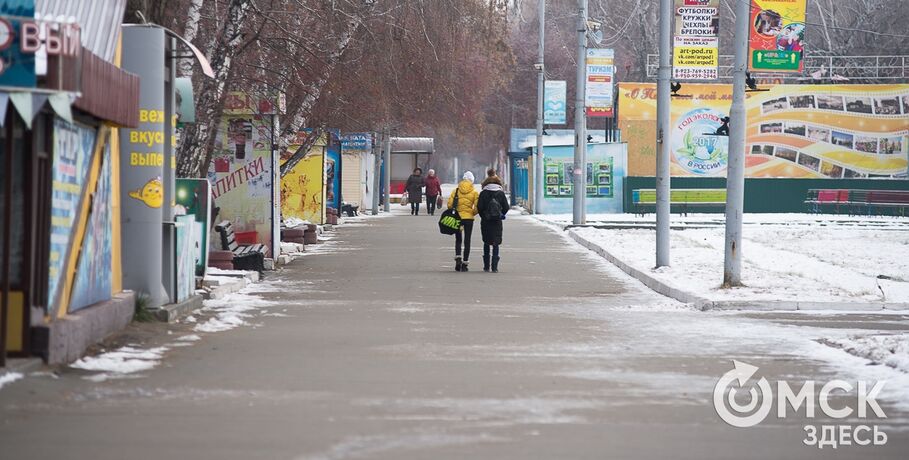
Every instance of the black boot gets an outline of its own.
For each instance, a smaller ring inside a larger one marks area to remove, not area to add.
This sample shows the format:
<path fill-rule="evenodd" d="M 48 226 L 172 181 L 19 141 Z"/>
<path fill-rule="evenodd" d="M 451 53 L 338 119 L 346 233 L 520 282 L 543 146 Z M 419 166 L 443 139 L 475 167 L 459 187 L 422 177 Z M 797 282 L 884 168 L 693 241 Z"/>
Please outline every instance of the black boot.
<path fill-rule="evenodd" d="M 483 271 L 485 272 L 489 272 L 490 268 L 490 256 L 488 255 L 484 255 L 483 258 L 484 266 Z"/>
<path fill-rule="evenodd" d="M 494 273 L 498 273 L 498 265 L 500 258 L 499 256 L 496 256 L 492 257 L 492 272 Z"/>
<path fill-rule="evenodd" d="M 462 268 L 462 261 L 461 257 L 456 257 L 455 260 L 455 270 L 456 272 L 460 272 Z"/>
<path fill-rule="evenodd" d="M 461 271 L 464 272 L 468 272 L 468 261 L 466 260 L 465 259 L 462 263 L 461 267 Z"/>

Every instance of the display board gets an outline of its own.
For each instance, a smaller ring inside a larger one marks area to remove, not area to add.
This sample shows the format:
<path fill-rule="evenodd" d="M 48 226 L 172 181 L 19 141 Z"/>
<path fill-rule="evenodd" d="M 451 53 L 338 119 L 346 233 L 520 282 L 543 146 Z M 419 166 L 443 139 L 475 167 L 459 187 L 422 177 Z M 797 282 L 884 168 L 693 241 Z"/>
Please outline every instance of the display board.
<path fill-rule="evenodd" d="M 746 177 L 826 178 L 907 178 L 909 139 L 909 84 L 888 85 L 779 85 L 767 87 L 768 91 L 746 93 Z M 672 174 L 678 176 L 725 176 L 728 153 L 728 139 L 714 134 L 729 111 L 732 97 L 732 85 L 706 84 L 685 84 L 681 92 L 690 98 L 673 98 L 671 109 L 670 141 L 672 148 Z M 629 174 L 635 176 L 654 176 L 656 160 L 656 84 L 624 83 L 619 85 L 619 122 L 623 138 L 629 142 Z"/>

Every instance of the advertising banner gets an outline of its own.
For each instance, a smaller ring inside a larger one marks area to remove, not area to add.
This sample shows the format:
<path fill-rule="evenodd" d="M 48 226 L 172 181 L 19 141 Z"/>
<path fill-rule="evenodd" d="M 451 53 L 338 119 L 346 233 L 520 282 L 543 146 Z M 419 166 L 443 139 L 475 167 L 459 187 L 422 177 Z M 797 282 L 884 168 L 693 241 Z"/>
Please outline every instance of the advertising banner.
<path fill-rule="evenodd" d="M 673 79 L 680 80 L 714 80 L 718 78 L 719 53 L 719 0 L 675 0 L 675 19 L 673 61 Z"/>
<path fill-rule="evenodd" d="M 327 206 L 340 210 L 341 200 L 341 155 L 340 130 L 329 129 L 329 142 L 326 150 L 325 167 L 325 201 Z"/>
<path fill-rule="evenodd" d="M 805 34 L 806 4 L 808 0 L 752 0 L 751 26 L 749 38 L 749 69 L 755 71 L 782 72 L 803 72 L 803 53 Z"/>
<path fill-rule="evenodd" d="M 258 99 L 242 93 L 229 93 L 225 111 L 216 137 L 211 166 L 207 176 L 212 188 L 213 206 L 219 210 L 218 220 L 230 220 L 239 240 L 267 245 L 270 251 L 276 250 L 277 241 L 274 241 L 273 206 L 275 194 L 273 188 L 276 184 L 278 174 L 273 161 L 272 149 L 274 116 L 275 104 L 267 99 Z"/>
<path fill-rule="evenodd" d="M 612 117 L 613 113 L 615 68 L 614 63 L 614 49 L 588 49 L 586 63 L 586 91 L 585 106 L 588 117 Z"/>
<path fill-rule="evenodd" d="M 546 80 L 544 87 L 544 124 L 567 124 L 567 82 L 563 80 Z"/>
<path fill-rule="evenodd" d="M 887 85 L 775 85 L 765 92 L 748 93 L 746 101 L 746 177 L 824 178 L 905 178 L 907 174 L 909 145 L 909 84 Z M 670 141 L 672 149 L 672 174 L 678 176 L 724 176 L 728 157 L 728 138 L 713 134 L 728 114 L 732 98 L 732 85 L 708 84 L 690 84 L 685 87 L 691 99 L 672 99 Z M 656 102 L 656 85 L 644 83 L 619 84 L 620 127 L 629 144 L 629 172 L 635 176 L 651 176 L 655 174 Z"/>
<path fill-rule="evenodd" d="M 626 150 L 625 144 L 588 144 L 586 175 L 587 212 L 621 213 L 623 209 L 622 193 L 625 174 Z M 574 191 L 572 181 L 574 170 L 574 146 L 546 146 L 544 150 L 544 197 L 542 213 L 558 213 L 571 212 Z"/>
<path fill-rule="evenodd" d="M 35 87 L 37 82 L 36 73 L 36 61 L 34 52 L 30 53 L 23 51 L 21 32 L 22 20 L 17 18 L 27 18 L 34 17 L 35 11 L 35 0 L 4 0 L 0 5 L 0 16 L 13 16 L 0 18 L 0 86 Z"/>
<path fill-rule="evenodd" d="M 165 86 L 165 70 L 161 64 L 165 59 L 164 41 L 165 35 L 163 29 L 147 27 L 131 27 L 123 29 L 123 68 L 141 77 L 139 108 L 139 124 L 136 129 L 120 129 L 120 168 L 122 239 L 123 287 L 151 296 L 151 306 L 157 306 L 169 300 L 162 289 L 163 219 L 165 202 L 164 174 Z"/>

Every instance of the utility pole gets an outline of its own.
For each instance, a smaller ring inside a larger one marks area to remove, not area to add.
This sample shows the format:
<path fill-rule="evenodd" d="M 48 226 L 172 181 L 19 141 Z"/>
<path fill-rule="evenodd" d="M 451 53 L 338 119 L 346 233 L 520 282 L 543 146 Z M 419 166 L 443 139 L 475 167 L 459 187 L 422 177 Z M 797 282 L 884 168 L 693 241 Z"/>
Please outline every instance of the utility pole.
<path fill-rule="evenodd" d="M 373 216 L 379 214 L 379 202 L 381 182 L 381 167 L 382 163 L 381 148 L 383 137 L 378 133 L 374 133 L 373 145 L 374 163 L 374 169 L 371 186 L 373 191 L 371 207 Z"/>
<path fill-rule="evenodd" d="M 670 266 L 670 174 L 670 149 L 671 143 L 670 116 L 671 38 L 673 0 L 660 0 L 659 43 L 658 92 L 657 117 L 657 149 L 656 184 L 656 267 Z"/>
<path fill-rule="evenodd" d="M 545 46 L 545 0 L 539 0 L 538 12 L 539 18 L 538 57 L 538 61 L 535 67 L 538 72 L 537 105 L 538 107 L 536 133 L 537 154 L 534 163 L 534 185 L 533 210 L 535 214 L 542 214 L 542 208 L 544 180 L 543 156 L 544 104 L 545 68 L 544 64 Z"/>
<path fill-rule="evenodd" d="M 730 111 L 729 151 L 728 155 L 725 245 L 723 287 L 741 286 L 742 240 L 742 225 L 744 198 L 744 167 L 746 115 L 745 110 L 745 90 L 749 27 L 751 8 L 751 1 L 739 1 L 736 5 L 736 17 L 734 41 L 735 62 L 733 72 L 733 99 Z"/>
<path fill-rule="evenodd" d="M 391 157 L 391 136 L 390 129 L 386 126 L 383 132 L 383 163 L 385 171 L 383 178 L 383 189 L 385 194 L 384 205 L 384 212 L 390 212 L 390 193 Z"/>
<path fill-rule="evenodd" d="M 586 93 L 587 13 L 588 0 L 578 0 L 579 9 L 578 22 L 578 41 L 576 95 L 575 112 L 575 131 L 576 137 L 574 157 L 573 186 L 573 224 L 581 225 L 586 223 L 586 211 L 585 207 L 586 191 L 586 149 L 587 145 L 586 120 L 586 109 L 585 105 Z"/>

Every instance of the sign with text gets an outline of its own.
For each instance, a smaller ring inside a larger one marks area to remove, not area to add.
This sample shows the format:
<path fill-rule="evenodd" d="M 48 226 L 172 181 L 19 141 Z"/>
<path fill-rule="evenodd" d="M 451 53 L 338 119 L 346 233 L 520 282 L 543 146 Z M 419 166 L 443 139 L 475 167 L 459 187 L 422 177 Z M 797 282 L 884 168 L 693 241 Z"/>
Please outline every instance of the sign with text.
<path fill-rule="evenodd" d="M 719 30 L 719 0 L 675 0 L 675 21 L 673 63 L 673 79 L 678 80 L 714 80 L 718 78 L 719 44 L 718 36 Z"/>
<path fill-rule="evenodd" d="M 803 50 L 805 34 L 806 0 L 754 0 L 751 15 L 751 27 L 749 37 L 749 69 L 756 71 L 789 72 L 801 72 L 803 68 Z"/>
<path fill-rule="evenodd" d="M 544 124 L 567 124 L 567 82 L 563 80 L 546 80 L 544 88 Z"/>
<path fill-rule="evenodd" d="M 615 68 L 614 63 L 614 49 L 588 49 L 586 61 L 586 91 L 585 104 L 587 116 L 594 117 L 613 117 L 614 85 Z"/>

